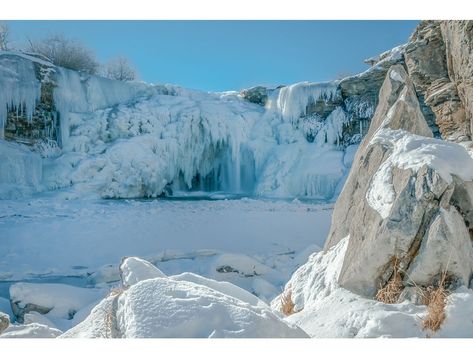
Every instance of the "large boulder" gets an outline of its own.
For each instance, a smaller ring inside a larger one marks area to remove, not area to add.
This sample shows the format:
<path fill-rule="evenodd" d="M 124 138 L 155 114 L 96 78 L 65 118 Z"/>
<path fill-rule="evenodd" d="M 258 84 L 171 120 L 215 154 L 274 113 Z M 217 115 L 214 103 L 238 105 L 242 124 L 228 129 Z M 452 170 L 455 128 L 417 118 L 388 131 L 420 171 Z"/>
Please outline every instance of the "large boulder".
<path fill-rule="evenodd" d="M 468 285 L 473 271 L 473 251 L 470 239 L 471 211 L 471 197 L 473 193 L 473 161 L 464 146 L 431 138 L 432 134 L 422 114 L 412 82 L 402 66 L 394 66 L 389 71 L 380 93 L 380 101 L 369 131 L 358 151 L 348 179 L 335 207 L 331 232 L 326 244 L 326 250 L 349 235 L 349 243 L 339 278 L 340 285 L 363 296 L 372 297 L 393 277 L 395 267 L 401 274 L 404 287 L 433 285 L 443 273 L 448 275 L 451 286 Z"/>

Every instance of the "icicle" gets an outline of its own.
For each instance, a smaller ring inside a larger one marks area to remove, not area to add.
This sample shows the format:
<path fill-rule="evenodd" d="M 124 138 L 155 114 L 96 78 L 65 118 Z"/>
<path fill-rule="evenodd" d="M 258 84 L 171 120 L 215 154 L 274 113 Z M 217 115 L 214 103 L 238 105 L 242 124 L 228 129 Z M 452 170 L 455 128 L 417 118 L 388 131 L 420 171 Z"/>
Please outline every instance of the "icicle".
<path fill-rule="evenodd" d="M 16 55 L 13 54 L 9 55 L 0 55 L 0 81 L 2 84 L 0 92 L 0 137 L 4 138 L 4 130 L 9 110 L 15 110 L 18 117 L 24 111 L 28 120 L 32 120 L 36 104 L 40 100 L 41 90 L 41 83 L 37 80 L 33 62 Z"/>

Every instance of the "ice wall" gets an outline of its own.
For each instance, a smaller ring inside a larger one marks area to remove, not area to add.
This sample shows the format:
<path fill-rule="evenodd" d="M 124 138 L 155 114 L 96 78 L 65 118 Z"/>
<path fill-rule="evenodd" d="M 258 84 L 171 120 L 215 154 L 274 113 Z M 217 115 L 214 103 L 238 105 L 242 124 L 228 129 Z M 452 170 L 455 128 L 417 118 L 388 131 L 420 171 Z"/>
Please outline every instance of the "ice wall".
<path fill-rule="evenodd" d="M 62 68 L 57 68 L 56 81 L 56 87 L 54 90 L 54 100 L 56 108 L 60 116 L 60 122 L 61 132 L 60 136 L 61 142 L 61 146 L 65 144 L 69 135 L 70 113 L 85 113 L 92 112 L 126 102 L 142 94 L 151 89 L 152 87 L 143 83 L 135 82 L 123 82 L 86 74 L 82 74 L 76 71 Z"/>
<path fill-rule="evenodd" d="M 9 110 L 15 110 L 17 115 L 24 112 L 28 120 L 32 119 L 36 104 L 40 97 L 41 93 L 41 84 L 36 77 L 33 61 L 27 59 L 16 55 L 12 55 L 8 52 L 0 52 L 0 138 L 4 137 L 4 128 Z"/>
<path fill-rule="evenodd" d="M 31 194 L 41 189 L 42 171 L 42 161 L 40 155 L 31 151 L 27 148 L 15 143 L 11 143 L 0 139 L 0 199 L 12 198 L 16 198 Z"/>
<path fill-rule="evenodd" d="M 39 63 L 41 67 L 54 67 L 48 78 L 54 82 L 53 99 L 60 125 L 59 144 L 61 148 L 60 154 L 47 155 L 43 161 L 43 185 L 48 189 L 71 188 L 80 191 L 94 191 L 103 197 L 116 198 L 153 197 L 165 194 L 199 191 L 214 191 L 274 197 L 310 197 L 320 199 L 332 199 L 348 171 L 345 154 L 346 142 L 341 143 L 345 128 L 350 122 L 337 82 L 323 83 L 300 83 L 276 89 L 272 92 L 265 107 L 246 101 L 237 92 L 207 93 L 169 85 L 152 85 L 144 83 L 115 81 L 53 66 L 49 63 Z M 20 55 L 2 58 L 0 82 L 5 82 L 8 90 L 2 90 L 4 107 L 26 107 L 30 118 L 41 91 L 41 85 L 35 76 L 34 58 Z"/>

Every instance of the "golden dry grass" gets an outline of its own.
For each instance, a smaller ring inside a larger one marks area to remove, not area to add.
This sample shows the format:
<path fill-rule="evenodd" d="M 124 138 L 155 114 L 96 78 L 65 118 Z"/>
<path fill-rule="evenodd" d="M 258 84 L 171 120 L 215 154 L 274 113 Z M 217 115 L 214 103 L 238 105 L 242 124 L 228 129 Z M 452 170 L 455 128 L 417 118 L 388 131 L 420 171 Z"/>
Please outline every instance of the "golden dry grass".
<path fill-rule="evenodd" d="M 392 262 L 393 266 L 393 273 L 390 279 L 385 286 L 379 289 L 376 295 L 376 300 L 384 303 L 391 304 L 397 303 L 402 292 L 404 287 L 403 285 L 402 278 L 399 271 L 398 266 L 398 262 L 397 258 L 393 258 L 391 262 Z"/>
<path fill-rule="evenodd" d="M 295 305 L 292 300 L 292 293 L 293 292 L 289 291 L 288 292 L 282 295 L 281 298 L 281 311 L 284 315 L 288 316 L 293 314 L 297 312 L 294 310 L 295 306 Z"/>

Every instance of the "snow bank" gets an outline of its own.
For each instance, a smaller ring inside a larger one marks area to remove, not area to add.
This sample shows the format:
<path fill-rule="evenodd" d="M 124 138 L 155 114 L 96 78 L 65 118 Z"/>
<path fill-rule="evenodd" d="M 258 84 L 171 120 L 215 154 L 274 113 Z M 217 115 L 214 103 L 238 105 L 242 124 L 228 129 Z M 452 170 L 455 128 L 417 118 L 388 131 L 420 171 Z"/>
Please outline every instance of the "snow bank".
<path fill-rule="evenodd" d="M 6 199 L 17 198 L 30 195 L 35 192 L 41 190 L 42 170 L 42 163 L 41 158 L 38 154 L 31 151 L 25 147 L 18 144 L 7 142 L 0 139 L 0 199 Z"/>
<path fill-rule="evenodd" d="M 0 338 L 55 338 L 62 334 L 60 330 L 53 328 L 47 326 L 42 324 L 33 323 L 26 325 L 12 325 L 0 335 Z"/>
<path fill-rule="evenodd" d="M 462 287 L 458 289 L 447 298 L 446 319 L 438 332 L 432 333 L 422 330 L 422 321 L 426 314 L 426 306 L 415 305 L 407 301 L 397 304 L 386 304 L 362 297 L 340 287 L 337 281 L 343 262 L 348 243 L 348 236 L 326 252 L 321 252 L 311 255 L 308 262 L 297 270 L 285 287 L 283 294 L 274 299 L 270 306 L 276 311 L 280 311 L 282 295 L 291 295 L 296 313 L 285 318 L 289 322 L 299 326 L 312 337 L 396 337 L 469 337 L 473 336 L 473 329 L 467 325 L 473 321 L 473 309 L 472 304 L 473 290 Z"/>
<path fill-rule="evenodd" d="M 83 320 L 90 310 L 104 294 L 104 290 L 98 289 L 81 288 L 62 284 L 51 284 L 23 283 L 14 283 L 10 288 L 10 298 L 11 302 L 14 306 L 13 310 L 16 316 L 20 316 L 25 319 L 25 322 L 35 322 L 61 329 L 67 329 Z M 42 315 L 37 313 L 27 316 L 28 309 L 40 309 L 46 313 Z M 46 319 L 46 322 L 42 322 L 41 319 Z"/>
<path fill-rule="evenodd" d="M 267 305 L 246 291 L 228 283 L 211 280 L 191 273 L 187 273 L 170 278 L 165 277 L 159 270 L 147 262 L 137 258 L 129 258 L 124 261 L 126 274 L 138 274 L 143 278 L 154 277 L 150 279 L 144 279 L 117 293 L 106 298 L 96 306 L 84 321 L 65 333 L 62 337 L 93 337 L 138 338 L 179 337 L 189 338 L 218 337 L 303 337 L 307 335 L 296 327 L 290 326 L 276 316 Z M 145 266 L 146 274 L 141 272 Z"/>

